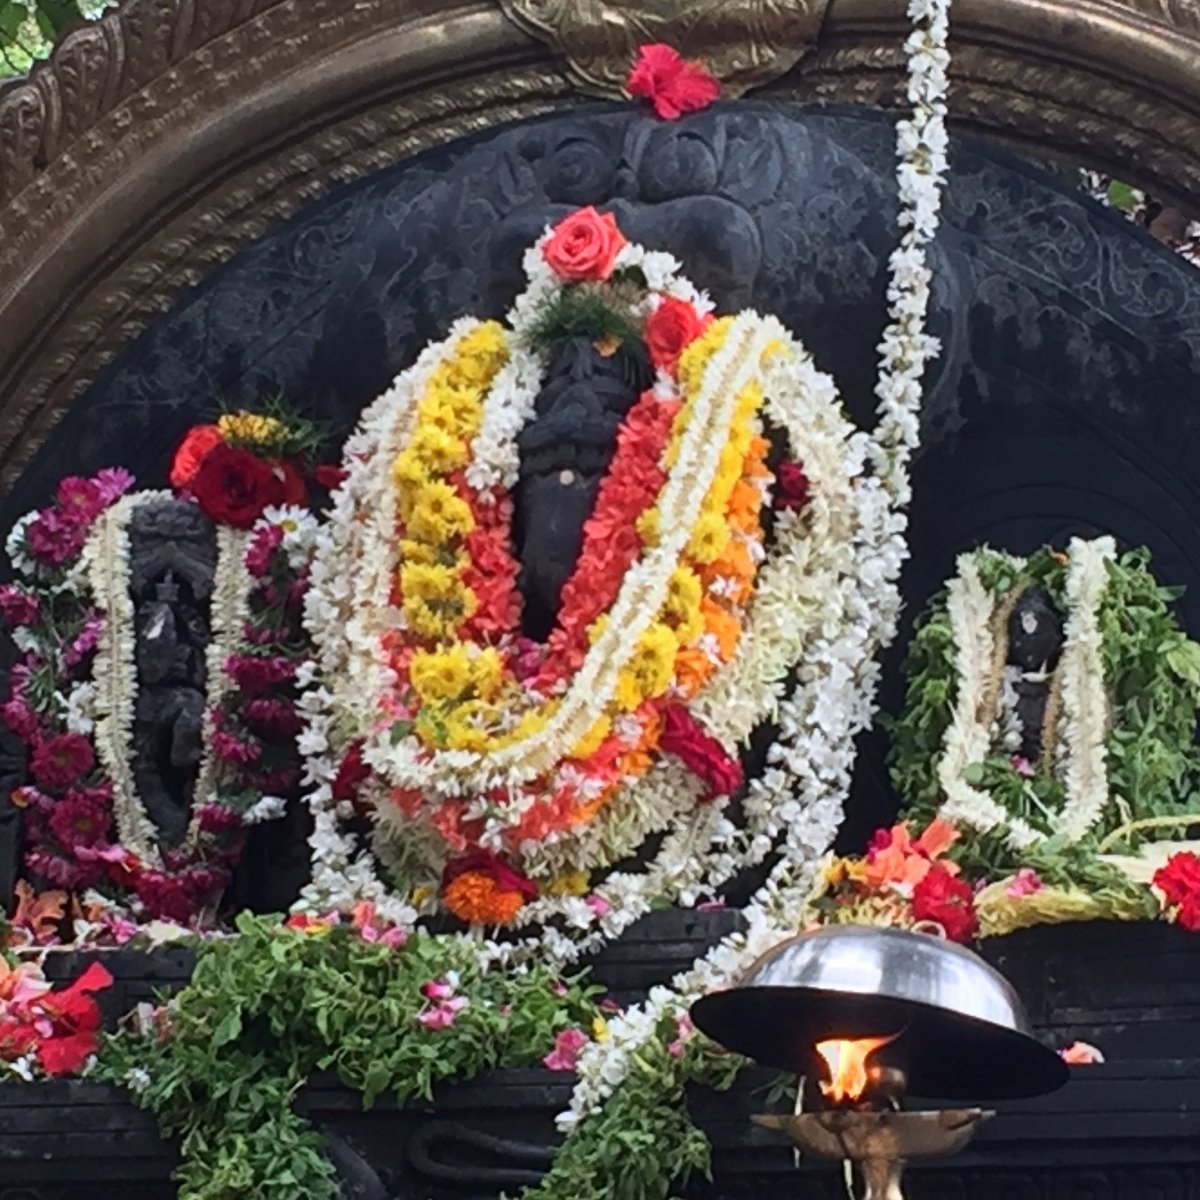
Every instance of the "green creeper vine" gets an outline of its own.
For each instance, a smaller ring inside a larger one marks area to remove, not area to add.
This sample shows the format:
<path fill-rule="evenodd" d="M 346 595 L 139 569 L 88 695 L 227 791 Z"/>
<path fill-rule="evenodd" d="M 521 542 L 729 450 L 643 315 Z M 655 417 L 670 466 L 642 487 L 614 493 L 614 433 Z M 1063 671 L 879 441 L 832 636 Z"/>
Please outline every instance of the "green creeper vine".
<path fill-rule="evenodd" d="M 179 1137 L 183 1162 L 177 1173 L 180 1200 L 335 1200 L 338 1186 L 318 1133 L 291 1105 L 310 1074 L 329 1071 L 371 1103 L 381 1095 L 430 1099 L 436 1083 L 469 1078 L 487 1069 L 539 1066 L 561 1031 L 592 1028 L 601 1017 L 596 990 L 579 979 L 561 980 L 539 966 L 516 972 L 483 972 L 469 937 L 416 935 L 400 948 L 368 943 L 348 926 L 294 931 L 266 918 L 243 916 L 236 937 L 201 944 L 192 981 L 161 1010 L 154 1030 L 127 1028 L 106 1040 L 97 1073 L 128 1088 L 137 1104 L 155 1114 L 165 1135 Z M 665 1200 L 675 1180 L 708 1167 L 708 1143 L 687 1117 L 683 1088 L 690 1079 L 728 1087 L 741 1064 L 698 1037 L 669 1049 L 674 1034 L 639 1052 L 635 1070 L 603 1109 L 566 1142 L 545 1182 L 528 1194 L 528 1200 Z M 446 981 L 465 1002 L 446 1028 L 429 1028 L 419 1020 L 432 1006 L 421 989 L 431 981 Z"/>
<path fill-rule="evenodd" d="M 1122 555 L 1109 566 L 1109 581 L 1099 611 L 1105 677 L 1115 720 L 1106 744 L 1111 803 L 1084 844 L 1069 855 L 1075 883 L 1083 883 L 1081 872 L 1091 872 L 1091 887 L 1128 892 L 1109 869 L 1094 859 L 1100 842 L 1119 832 L 1123 852 L 1139 844 L 1139 822 L 1180 818 L 1200 810 L 1200 755 L 1195 744 L 1197 710 L 1200 706 L 1200 648 L 1179 629 L 1171 607 L 1179 592 L 1160 585 L 1149 570 L 1149 552 L 1141 549 Z M 889 759 L 892 780 L 909 814 L 918 824 L 933 817 L 941 803 L 938 763 L 957 696 L 956 653 L 944 591 L 935 597 L 915 633 L 906 662 L 907 694 L 902 714 L 890 722 L 892 745 Z M 1054 838 L 1054 815 L 1064 803 L 1063 785 L 1047 771 L 1025 776 L 1001 753 L 969 767 L 966 780 L 987 791 L 1007 810 L 1050 835 L 1035 854 L 1044 871 L 1066 862 L 1067 848 Z M 1049 549 L 1037 552 L 1021 570 L 1007 556 L 983 549 L 976 557 L 981 580 L 999 601 L 1034 583 L 1044 586 L 1058 605 L 1063 605 L 1066 565 Z M 1036 864 L 1025 854 L 1019 862 L 1000 836 L 989 835 L 958 844 L 953 854 L 962 862 L 994 873 Z"/>

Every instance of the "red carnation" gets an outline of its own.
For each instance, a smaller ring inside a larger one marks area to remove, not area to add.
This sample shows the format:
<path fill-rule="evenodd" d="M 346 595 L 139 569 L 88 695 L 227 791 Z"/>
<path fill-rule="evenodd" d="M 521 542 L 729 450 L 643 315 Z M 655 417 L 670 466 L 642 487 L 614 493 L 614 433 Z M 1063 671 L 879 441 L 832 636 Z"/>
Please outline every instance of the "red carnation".
<path fill-rule="evenodd" d="M 91 771 L 95 762 L 94 751 L 88 739 L 80 734 L 66 733 L 47 738 L 37 745 L 31 761 L 31 770 L 38 785 L 44 788 L 57 789 L 68 787 Z"/>
<path fill-rule="evenodd" d="M 776 492 L 775 505 L 778 509 L 800 511 L 807 505 L 810 495 L 810 483 L 801 465 L 793 460 L 785 460 L 779 463 L 775 471 L 776 479 Z"/>
<path fill-rule="evenodd" d="M 1193 852 L 1181 852 L 1171 856 L 1165 865 L 1156 872 L 1153 878 L 1153 883 L 1164 895 L 1169 904 L 1179 905 L 1194 897 L 1200 896 L 1200 858 Z"/>
<path fill-rule="evenodd" d="M 285 484 L 282 472 L 245 450 L 221 444 L 212 448 L 204 458 L 191 484 L 191 489 L 203 511 L 215 522 L 241 529 L 250 529 L 268 506 L 282 504 L 285 493 Z"/>
<path fill-rule="evenodd" d="M 673 48 L 665 44 L 657 43 L 640 46 L 636 61 L 626 81 L 626 89 L 631 96 L 646 98 L 651 102 L 658 118 L 668 120 L 678 119 L 683 113 L 703 110 L 720 96 L 720 83 L 703 64 L 687 61 Z"/>
<path fill-rule="evenodd" d="M 648 320 L 645 329 L 645 340 L 651 361 L 656 368 L 675 374 L 680 356 L 689 344 L 698 338 L 711 321 L 711 317 L 700 315 L 692 304 L 674 297 L 667 297 L 662 301 Z"/>
<path fill-rule="evenodd" d="M 943 928 L 948 939 L 963 944 L 969 943 L 977 932 L 978 924 L 972 888 L 967 882 L 951 874 L 941 864 L 935 864 L 913 888 L 912 909 L 917 920 L 934 922 Z"/>
<path fill-rule="evenodd" d="M 739 760 L 729 754 L 719 742 L 706 733 L 684 705 L 676 705 L 666 710 L 660 745 L 662 750 L 679 758 L 684 765 L 708 786 L 707 799 L 733 794 L 742 784 L 742 769 Z"/>
<path fill-rule="evenodd" d="M 1174 854 L 1154 875 L 1152 884 L 1164 894 L 1166 905 L 1176 907 L 1175 921 L 1187 930 L 1200 932 L 1200 856 L 1191 851 Z"/>
<path fill-rule="evenodd" d="M 443 888 L 448 887 L 457 877 L 470 873 L 483 874 L 490 878 L 499 891 L 517 893 L 527 902 L 536 899 L 539 893 L 535 883 L 495 854 L 481 849 L 447 863 L 443 873 Z"/>
<path fill-rule="evenodd" d="M 173 488 L 181 491 L 190 489 L 204 460 L 215 447 L 224 444 L 221 433 L 216 425 L 195 426 L 187 433 L 176 451 L 169 474 L 169 480 Z"/>

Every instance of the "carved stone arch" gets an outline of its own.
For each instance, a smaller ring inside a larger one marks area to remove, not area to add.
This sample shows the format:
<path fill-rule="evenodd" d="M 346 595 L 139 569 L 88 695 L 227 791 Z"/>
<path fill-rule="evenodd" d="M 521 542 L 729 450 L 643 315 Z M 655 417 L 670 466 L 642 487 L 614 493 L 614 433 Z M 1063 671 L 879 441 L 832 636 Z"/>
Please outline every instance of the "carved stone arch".
<path fill-rule="evenodd" d="M 735 93 L 771 80 L 769 96 L 892 106 L 901 76 L 906 0 L 723 0 L 685 6 L 658 0 L 485 0 L 129 0 L 101 21 L 75 30 L 30 77 L 0 87 L 0 485 L 12 482 L 60 415 L 125 344 L 187 288 L 317 193 L 424 148 L 507 121 L 575 103 L 578 87 L 611 91 L 637 40 L 653 35 L 715 58 Z M 1115 170 L 1167 196 L 1200 195 L 1200 2 L 1196 0 L 955 0 L 952 111 L 959 125 L 1030 149 Z"/>

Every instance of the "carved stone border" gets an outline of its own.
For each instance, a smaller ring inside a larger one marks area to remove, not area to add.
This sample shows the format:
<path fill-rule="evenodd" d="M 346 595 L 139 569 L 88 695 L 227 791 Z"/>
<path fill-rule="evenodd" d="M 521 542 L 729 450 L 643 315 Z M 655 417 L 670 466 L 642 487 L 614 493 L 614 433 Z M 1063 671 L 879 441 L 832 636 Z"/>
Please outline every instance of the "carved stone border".
<path fill-rule="evenodd" d="M 195 281 L 336 180 L 350 179 L 442 141 L 574 102 L 573 63 L 631 51 L 611 41 L 599 49 L 577 22 L 558 40 L 553 22 L 543 23 L 544 44 L 505 17 L 496 0 L 128 0 L 101 21 L 77 28 L 29 78 L 0 86 L 0 487 L 12 481 L 63 412 L 121 347 Z M 1111 170 L 1174 200 L 1200 197 L 1200 0 L 955 0 L 952 111 L 957 124 L 1019 147 Z M 829 0 L 817 49 L 768 89 L 770 94 L 804 100 L 893 105 L 899 100 L 906 0 Z M 630 28 L 663 28 L 664 15 L 688 8 L 665 0 L 557 0 L 560 5 L 631 14 Z M 740 12 L 751 31 L 780 0 L 723 0 L 722 19 Z"/>

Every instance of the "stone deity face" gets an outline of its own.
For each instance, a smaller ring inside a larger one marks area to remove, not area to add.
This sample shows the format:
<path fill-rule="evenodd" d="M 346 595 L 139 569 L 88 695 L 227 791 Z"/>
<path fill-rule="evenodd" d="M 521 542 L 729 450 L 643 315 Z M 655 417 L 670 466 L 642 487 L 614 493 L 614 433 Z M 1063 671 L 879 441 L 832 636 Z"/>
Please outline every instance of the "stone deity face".
<path fill-rule="evenodd" d="M 545 385 L 536 400 L 536 418 L 519 435 L 520 477 L 514 496 L 514 541 L 522 567 L 519 582 L 524 598 L 524 633 L 539 640 L 546 637 L 557 615 L 562 587 L 573 570 L 580 551 L 584 524 L 593 510 L 600 483 L 612 460 L 619 424 L 650 379 L 646 370 L 622 350 L 606 357 L 587 338 L 574 338 L 559 346 Z"/>

